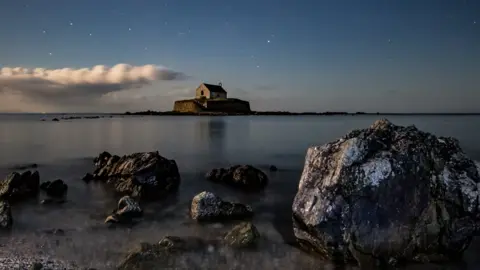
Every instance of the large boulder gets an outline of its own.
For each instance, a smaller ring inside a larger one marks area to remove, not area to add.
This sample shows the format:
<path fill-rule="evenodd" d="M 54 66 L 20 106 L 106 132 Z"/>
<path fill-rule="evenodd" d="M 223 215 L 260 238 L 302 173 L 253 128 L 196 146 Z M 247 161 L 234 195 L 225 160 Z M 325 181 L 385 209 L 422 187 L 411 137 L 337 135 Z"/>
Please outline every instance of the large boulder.
<path fill-rule="evenodd" d="M 2 200 L 4 201 L 0 201 L 0 229 L 9 229 L 12 227 L 13 221 L 10 204 L 6 201 Z"/>
<path fill-rule="evenodd" d="M 38 171 L 32 172 L 30 171 L 26 171 L 21 174 L 16 172 L 10 173 L 4 180 L 0 182 L 0 199 L 3 199 L 11 201 L 20 200 L 34 197 L 38 194 L 39 190 L 40 178 Z"/>
<path fill-rule="evenodd" d="M 137 201 L 128 196 L 124 196 L 119 200 L 117 209 L 114 212 L 114 213 L 106 218 L 105 223 L 130 223 L 133 219 L 141 217 L 143 215 L 143 211 Z"/>
<path fill-rule="evenodd" d="M 158 199 L 173 191 L 177 190 L 180 183 L 180 176 L 176 162 L 160 156 L 158 152 L 152 152 L 136 153 L 120 157 L 104 152 L 95 159 L 95 165 L 97 168 L 94 173 L 94 178 L 105 181 L 114 186 L 117 192 L 139 198 L 146 199 Z"/>
<path fill-rule="evenodd" d="M 214 182 L 224 183 L 228 185 L 237 187 L 244 190 L 248 190 L 252 191 L 264 189 L 268 183 L 268 178 L 266 174 L 260 170 L 252 166 L 248 165 L 238 165 L 227 168 L 214 169 L 205 175 L 207 179 Z"/>
<path fill-rule="evenodd" d="M 253 212 L 250 206 L 237 203 L 233 203 L 224 201 L 218 196 L 210 192 L 205 191 L 196 195 L 193 199 L 191 204 L 190 213 L 192 219 L 202 222 L 203 221 L 212 221 L 235 220 L 249 218 L 253 216 Z"/>
<path fill-rule="evenodd" d="M 362 266 L 369 267 L 374 264 L 390 262 L 413 261 L 432 261 L 457 259 L 468 246 L 475 231 L 475 225 L 479 212 L 479 187 L 480 177 L 474 162 L 466 156 L 455 139 L 435 136 L 419 130 L 413 126 L 405 127 L 395 125 L 386 120 L 379 120 L 367 129 L 352 131 L 342 138 L 322 146 L 310 147 L 307 152 L 304 168 L 293 204 L 294 233 L 298 241 L 303 247 L 319 253 L 329 259 L 347 260 L 354 259 Z"/>

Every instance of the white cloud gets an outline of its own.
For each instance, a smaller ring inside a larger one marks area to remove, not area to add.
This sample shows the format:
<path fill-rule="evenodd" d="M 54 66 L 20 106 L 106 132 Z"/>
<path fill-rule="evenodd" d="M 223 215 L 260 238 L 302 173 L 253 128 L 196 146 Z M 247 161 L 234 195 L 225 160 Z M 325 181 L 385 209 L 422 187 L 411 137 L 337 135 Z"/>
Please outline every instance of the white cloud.
<path fill-rule="evenodd" d="M 38 68 L 30 69 L 19 67 L 12 68 L 6 67 L 0 69 L 0 111 L 36 111 L 40 110 L 53 111 L 58 109 L 71 111 L 82 107 L 97 106 L 108 104 L 108 99 L 117 96 L 116 94 L 122 92 L 128 97 L 132 89 L 138 89 L 157 81 L 168 81 L 181 80 L 185 77 L 183 73 L 174 71 L 166 68 L 153 65 L 133 66 L 126 64 L 119 64 L 112 67 L 98 65 L 91 68 L 73 69 L 69 68 L 57 69 L 50 69 Z M 94 111 L 99 108 L 89 108 Z"/>

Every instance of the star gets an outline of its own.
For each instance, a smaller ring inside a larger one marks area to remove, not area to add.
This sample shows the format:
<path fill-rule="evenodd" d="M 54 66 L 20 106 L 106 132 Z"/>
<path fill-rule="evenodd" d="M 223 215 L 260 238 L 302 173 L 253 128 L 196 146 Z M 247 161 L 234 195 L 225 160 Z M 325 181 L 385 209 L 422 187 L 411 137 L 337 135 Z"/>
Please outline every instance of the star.
<path fill-rule="evenodd" d="M 89 36 L 92 36 L 92 33 L 89 33 Z"/>
<path fill-rule="evenodd" d="M 272 41 L 268 40 L 267 39 L 267 43 L 270 43 Z"/>
<path fill-rule="evenodd" d="M 73 26 L 73 22 L 68 23 L 71 25 L 69 26 Z"/>
<path fill-rule="evenodd" d="M 476 24 L 476 21 L 474 21 L 473 24 Z"/>
<path fill-rule="evenodd" d="M 52 53 L 50 51 L 49 55 L 52 56 Z"/>
<path fill-rule="evenodd" d="M 46 30 L 43 30 L 42 33 L 45 34 L 46 34 Z"/>
<path fill-rule="evenodd" d="M 260 68 L 260 66 L 258 65 L 255 67 Z"/>
<path fill-rule="evenodd" d="M 129 28 L 128 27 L 128 31 L 131 31 L 133 29 Z"/>

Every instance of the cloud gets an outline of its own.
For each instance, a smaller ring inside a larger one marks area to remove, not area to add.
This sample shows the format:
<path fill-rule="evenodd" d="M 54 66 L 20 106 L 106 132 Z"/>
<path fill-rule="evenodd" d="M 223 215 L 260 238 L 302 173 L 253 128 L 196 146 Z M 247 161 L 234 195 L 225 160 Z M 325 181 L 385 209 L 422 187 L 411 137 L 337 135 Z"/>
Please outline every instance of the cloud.
<path fill-rule="evenodd" d="M 30 69 L 19 67 L 13 68 L 5 67 L 0 69 L 0 111 L 22 111 L 55 110 L 55 108 L 72 108 L 82 106 L 101 105 L 120 92 L 129 92 L 133 89 L 138 89 L 158 81 L 174 81 L 186 78 L 183 73 L 154 65 L 136 66 L 125 64 L 119 64 L 112 67 L 98 65 L 91 68 L 74 69 L 66 68 L 53 70 L 41 68 Z"/>

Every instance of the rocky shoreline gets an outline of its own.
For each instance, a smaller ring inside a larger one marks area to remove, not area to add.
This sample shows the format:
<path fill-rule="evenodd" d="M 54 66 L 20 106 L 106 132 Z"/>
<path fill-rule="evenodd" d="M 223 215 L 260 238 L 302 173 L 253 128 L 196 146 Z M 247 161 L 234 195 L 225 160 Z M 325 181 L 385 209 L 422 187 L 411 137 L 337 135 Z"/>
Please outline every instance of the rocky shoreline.
<path fill-rule="evenodd" d="M 395 267 L 412 263 L 448 262 L 458 260 L 480 228 L 480 177 L 477 165 L 465 155 L 456 139 L 440 137 L 419 130 L 412 126 L 408 127 L 397 126 L 386 120 L 379 120 L 366 129 L 352 131 L 336 141 L 309 148 L 295 198 L 291 201 L 293 233 L 301 249 L 321 258 L 340 264 L 358 265 L 364 269 Z M 257 210 L 247 202 L 224 199 L 221 193 L 206 190 L 193 196 L 186 217 L 193 224 L 232 224 L 232 229 L 212 237 L 167 235 L 148 243 L 142 243 L 134 250 L 124 250 L 125 257 L 118 263 L 118 269 L 161 269 L 178 266 L 179 258 L 194 253 L 216 254 L 217 251 L 227 249 L 235 254 L 247 250 L 256 250 L 257 246 L 269 242 L 252 220 Z M 156 151 L 117 156 L 104 151 L 93 160 L 94 170 L 85 174 L 84 185 L 103 184 L 120 196 L 117 207 L 105 216 L 105 228 L 126 227 L 136 230 L 131 224 L 142 223 L 145 211 L 149 211 L 149 202 L 161 200 L 178 192 L 182 184 L 180 169 L 176 161 L 163 157 Z M 0 183 L 0 230 L 7 234 L 16 226 L 12 214 L 20 202 L 37 197 L 41 193 L 47 197 L 41 204 L 61 205 L 69 195 L 70 187 L 60 179 L 42 180 L 39 171 L 26 171 L 21 173 L 13 172 Z M 262 170 L 249 165 L 241 164 L 225 168 L 214 168 L 204 174 L 204 180 L 240 193 L 261 193 L 274 184 Z M 19 269 L 85 269 L 75 266 L 68 268 L 60 263 L 48 266 L 48 261 L 31 258 L 21 262 L 15 258 L 0 259 L 0 270 L 4 264 Z M 32 268 L 34 263 L 41 263 L 43 267 Z M 278 169 L 271 166 L 272 172 Z"/>

